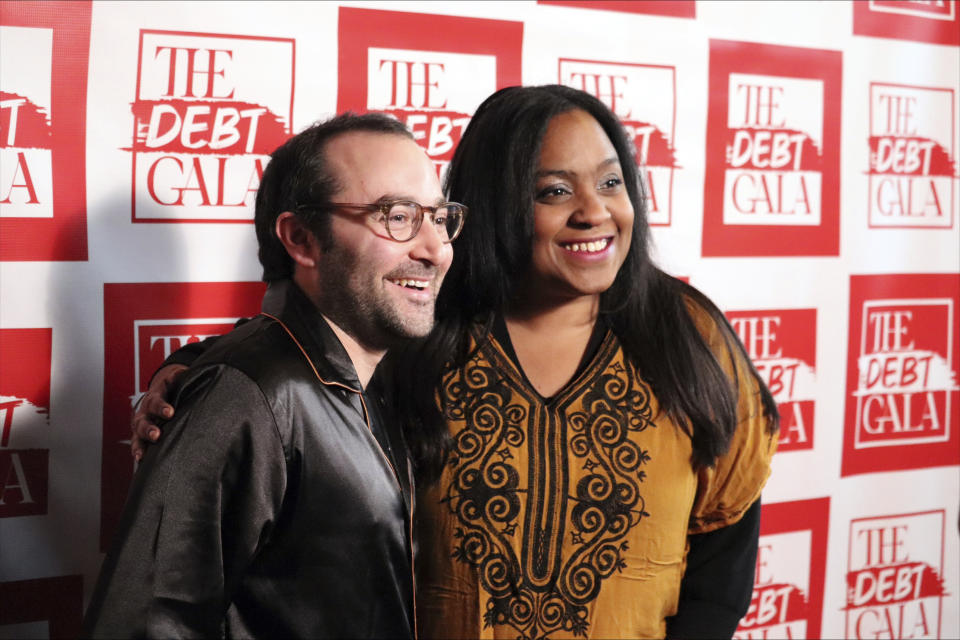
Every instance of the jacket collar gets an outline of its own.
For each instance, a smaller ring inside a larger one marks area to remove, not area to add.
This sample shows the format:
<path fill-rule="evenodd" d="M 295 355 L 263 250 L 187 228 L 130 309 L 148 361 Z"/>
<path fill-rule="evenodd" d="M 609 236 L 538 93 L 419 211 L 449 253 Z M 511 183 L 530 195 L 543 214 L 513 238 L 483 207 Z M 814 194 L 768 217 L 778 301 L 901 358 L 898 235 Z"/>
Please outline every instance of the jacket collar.
<path fill-rule="evenodd" d="M 269 284 L 262 303 L 262 312 L 279 320 L 287 327 L 306 354 L 324 383 L 338 383 L 349 387 L 354 391 L 363 392 L 353 363 L 343 346 L 323 316 L 297 285 L 289 280 L 278 280 Z"/>

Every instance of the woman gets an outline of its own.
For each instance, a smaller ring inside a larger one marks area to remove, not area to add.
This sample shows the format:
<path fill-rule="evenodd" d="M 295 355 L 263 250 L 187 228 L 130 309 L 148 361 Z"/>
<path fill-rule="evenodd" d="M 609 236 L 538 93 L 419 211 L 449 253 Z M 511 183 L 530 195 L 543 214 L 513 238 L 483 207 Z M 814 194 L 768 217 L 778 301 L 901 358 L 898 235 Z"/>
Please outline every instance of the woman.
<path fill-rule="evenodd" d="M 776 443 L 777 408 L 720 311 L 695 289 L 665 274 L 651 263 L 644 194 L 631 145 L 614 114 L 591 95 L 562 86 L 511 87 L 495 93 L 478 108 L 451 162 L 445 192 L 472 209 L 438 300 L 436 328 L 427 340 L 395 354 L 381 369 L 405 425 L 417 470 L 417 618 L 422 638 L 563 638 L 730 637 L 750 600 L 759 520 L 759 497 Z M 141 409 L 134 431 L 143 438 L 151 428 Z"/>
<path fill-rule="evenodd" d="M 593 96 L 560 85 L 501 89 L 478 108 L 452 160 L 445 190 L 450 199 L 470 203 L 471 217 L 457 242 L 453 263 L 437 302 L 437 326 L 425 343 L 395 355 L 397 393 L 418 468 L 418 617 L 422 638 L 665 637 L 667 619 L 677 611 L 689 534 L 693 551 L 679 615 L 671 621 L 670 635 L 730 636 L 750 600 L 760 494 L 775 446 L 776 407 L 721 312 L 697 290 L 663 273 L 650 262 L 644 195 L 632 148 L 615 116 Z M 749 509 L 750 525 L 723 530 L 736 524 Z"/>

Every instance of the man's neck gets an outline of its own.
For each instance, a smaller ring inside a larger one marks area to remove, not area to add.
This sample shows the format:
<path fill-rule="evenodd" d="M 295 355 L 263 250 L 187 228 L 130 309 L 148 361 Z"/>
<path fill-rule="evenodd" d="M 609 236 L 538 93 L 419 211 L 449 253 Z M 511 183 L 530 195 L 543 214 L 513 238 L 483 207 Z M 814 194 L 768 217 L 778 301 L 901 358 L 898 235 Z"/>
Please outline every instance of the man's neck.
<path fill-rule="evenodd" d="M 320 284 L 316 270 L 299 267 L 294 270 L 293 281 L 316 307 L 334 332 L 346 351 L 356 371 L 361 386 L 365 389 L 376 367 L 385 354 L 387 349 L 377 349 L 369 347 L 359 341 L 350 333 L 333 321 L 328 314 L 324 313 L 320 300 Z"/>
<path fill-rule="evenodd" d="M 373 350 L 363 345 L 324 314 L 323 316 L 342 344 L 353 364 L 362 387 L 366 388 L 375 369 L 385 354 L 387 350 Z"/>

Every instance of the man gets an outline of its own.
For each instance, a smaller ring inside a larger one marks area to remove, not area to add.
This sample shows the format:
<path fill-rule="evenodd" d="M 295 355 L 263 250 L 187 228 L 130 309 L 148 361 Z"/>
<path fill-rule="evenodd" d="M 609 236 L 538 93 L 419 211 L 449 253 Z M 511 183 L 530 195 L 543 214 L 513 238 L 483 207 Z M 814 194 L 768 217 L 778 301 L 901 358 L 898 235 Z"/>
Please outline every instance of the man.
<path fill-rule="evenodd" d="M 399 427 L 384 422 L 367 382 L 387 349 L 400 340 L 426 335 L 433 325 L 433 303 L 452 256 L 450 242 L 461 229 L 465 208 L 443 201 L 434 167 L 403 125 L 385 116 L 347 114 L 309 128 L 284 144 L 272 156 L 257 194 L 255 224 L 267 288 L 262 314 L 235 329 L 194 363 L 176 391 L 177 417 L 165 426 L 165 437 L 147 453 L 135 478 L 113 546 L 106 557 L 85 622 L 85 635 L 100 637 L 413 637 L 410 468 Z"/>

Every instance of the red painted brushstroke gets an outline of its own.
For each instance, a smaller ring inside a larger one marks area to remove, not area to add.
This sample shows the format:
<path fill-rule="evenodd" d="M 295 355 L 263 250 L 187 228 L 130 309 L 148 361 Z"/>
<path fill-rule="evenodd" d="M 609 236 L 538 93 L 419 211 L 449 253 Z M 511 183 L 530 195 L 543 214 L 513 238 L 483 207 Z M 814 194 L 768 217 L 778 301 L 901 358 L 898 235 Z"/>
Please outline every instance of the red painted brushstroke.
<path fill-rule="evenodd" d="M 196 155 L 203 154 L 230 155 L 260 154 L 269 155 L 290 137 L 290 133 L 282 118 L 260 104 L 236 101 L 143 100 L 132 103 L 131 110 L 136 120 L 136 135 L 132 146 L 125 151 L 177 153 Z M 164 141 L 158 144 L 151 143 L 147 138 L 153 117 L 157 136 Z M 215 131 L 218 114 L 229 124 L 220 132 Z M 190 132 L 185 132 L 183 126 L 189 122 L 194 122 Z M 214 147 L 210 144 L 213 136 L 222 143 Z M 252 148 L 246 148 L 252 132 L 254 136 Z M 258 115 L 239 115 L 254 110 Z"/>
<path fill-rule="evenodd" d="M 377 110 L 394 117 L 411 129 L 415 137 L 431 158 L 435 160 L 451 160 L 454 152 L 471 118 L 471 114 L 449 110 L 395 109 Z"/>
<path fill-rule="evenodd" d="M 647 155 L 644 164 L 649 167 L 667 167 L 678 168 L 679 166 L 676 161 L 675 150 L 666 136 L 660 129 L 646 122 L 627 120 L 621 120 L 628 132 L 642 131 L 649 128 L 653 130 L 646 134 L 649 138 L 646 145 Z M 643 147 L 643 134 L 635 135 L 633 141 L 639 154 Z M 638 158 L 638 162 L 643 159 Z"/>
<path fill-rule="evenodd" d="M 946 595 L 942 577 L 930 566 L 920 562 L 909 562 L 900 564 L 867 568 L 847 573 L 847 579 L 848 603 L 846 609 L 883 605 L 920 599 L 928 597 L 940 597 Z M 879 585 L 882 571 L 885 578 L 884 583 L 891 585 L 881 590 L 878 586 L 874 591 L 873 595 L 870 599 L 854 604 L 853 599 L 859 575 L 864 574 L 870 574 L 870 584 Z M 911 588 L 897 599 L 895 591 L 896 577 L 906 573 L 911 573 L 910 582 Z M 879 600 L 877 595 L 882 592 L 886 596 L 883 601 Z"/>
<path fill-rule="evenodd" d="M 51 126 L 49 117 L 46 110 L 38 106 L 25 97 L 15 93 L 0 91 L 0 100 L 3 104 L 0 110 L 0 148 L 16 147 L 21 149 L 28 148 L 51 149 Z M 14 126 L 12 143 L 9 139 L 11 126 Z"/>
<path fill-rule="evenodd" d="M 941 145 L 932 139 L 920 137 L 873 136 L 869 137 L 870 154 L 870 169 L 867 174 L 876 175 L 888 175 L 943 176 L 952 177 L 957 175 L 957 168 L 946 149 Z M 892 144 L 900 144 L 902 149 L 908 146 L 918 146 L 923 149 L 920 153 L 921 163 L 910 171 L 885 170 L 881 171 L 877 170 L 880 158 L 879 151 L 881 141 L 888 141 Z"/>
<path fill-rule="evenodd" d="M 808 616 L 808 600 L 804 592 L 794 585 L 787 583 L 773 583 L 766 585 L 754 587 L 750 611 L 746 617 L 752 619 L 749 624 L 742 619 L 738 628 L 743 629 L 768 626 L 772 624 L 781 624 L 797 620 L 806 620 Z M 775 600 L 776 612 L 772 617 L 769 610 L 760 611 L 757 604 L 766 592 L 776 592 Z"/>
<path fill-rule="evenodd" d="M 743 128 L 739 129 L 727 129 L 724 141 L 728 166 L 735 168 L 730 165 L 735 137 L 738 131 L 748 131 L 755 138 L 756 134 L 762 132 L 770 132 L 771 136 L 790 136 L 799 135 L 804 137 L 800 147 L 801 156 L 799 166 L 794 168 L 795 143 L 791 142 L 789 146 L 790 152 L 790 161 L 781 167 L 757 166 L 753 160 L 753 156 L 746 162 L 735 167 L 737 169 L 741 169 L 765 171 L 823 171 L 823 160 L 820 148 L 816 145 L 811 137 L 802 131 L 786 128 L 773 129 L 753 128 Z M 768 147 L 765 157 L 769 159 L 770 152 Z M 769 138 L 766 144 L 769 148 Z"/>

